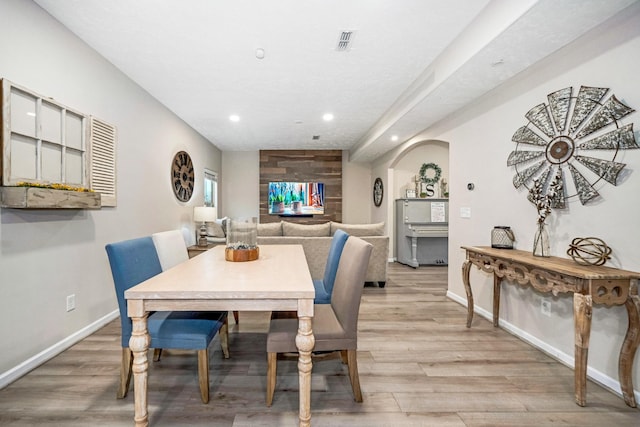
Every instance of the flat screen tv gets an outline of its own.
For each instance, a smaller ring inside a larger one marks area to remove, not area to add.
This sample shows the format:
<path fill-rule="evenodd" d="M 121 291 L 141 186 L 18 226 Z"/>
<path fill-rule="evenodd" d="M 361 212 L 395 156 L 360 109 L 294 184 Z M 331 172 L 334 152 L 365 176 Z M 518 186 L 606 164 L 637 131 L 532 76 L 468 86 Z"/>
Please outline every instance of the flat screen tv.
<path fill-rule="evenodd" d="M 324 214 L 324 184 L 319 182 L 270 182 L 268 189 L 268 213 L 273 215 L 292 216 L 307 216 L 311 215 Z"/>

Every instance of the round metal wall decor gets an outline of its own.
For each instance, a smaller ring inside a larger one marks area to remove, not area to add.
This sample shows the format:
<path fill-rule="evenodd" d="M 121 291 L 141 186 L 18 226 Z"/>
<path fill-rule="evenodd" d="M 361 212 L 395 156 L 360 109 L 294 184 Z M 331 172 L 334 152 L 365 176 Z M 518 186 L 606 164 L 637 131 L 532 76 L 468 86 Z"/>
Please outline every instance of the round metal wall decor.
<path fill-rule="evenodd" d="M 192 195 L 194 188 L 194 168 L 189 154 L 184 151 L 179 151 L 174 157 L 172 162 L 171 173 L 172 188 L 177 199 L 183 202 L 189 201 Z"/>
<path fill-rule="evenodd" d="M 619 174 L 626 165 L 615 161 L 619 150 L 640 148 L 635 139 L 632 123 L 624 124 L 620 120 L 636 110 L 620 102 L 613 93 L 607 97 L 608 88 L 581 86 L 576 96 L 571 86 L 551 93 L 547 96 L 548 103 L 542 103 L 529 110 L 525 115 L 529 122 L 514 133 L 512 141 L 516 143 L 516 149 L 509 154 L 507 166 L 514 166 L 516 174 L 513 178 L 513 184 L 516 188 L 525 187 L 529 189 L 534 179 L 542 183 L 545 193 L 554 177 L 562 190 L 554 195 L 551 208 L 564 208 L 568 198 L 577 197 L 583 206 L 600 195 L 594 186 L 602 180 L 617 186 Z M 571 182 L 566 178 L 571 175 Z"/>
<path fill-rule="evenodd" d="M 381 205 L 383 198 L 383 193 L 384 191 L 382 179 L 378 177 L 375 180 L 373 188 L 373 200 L 376 207 L 378 207 Z"/>

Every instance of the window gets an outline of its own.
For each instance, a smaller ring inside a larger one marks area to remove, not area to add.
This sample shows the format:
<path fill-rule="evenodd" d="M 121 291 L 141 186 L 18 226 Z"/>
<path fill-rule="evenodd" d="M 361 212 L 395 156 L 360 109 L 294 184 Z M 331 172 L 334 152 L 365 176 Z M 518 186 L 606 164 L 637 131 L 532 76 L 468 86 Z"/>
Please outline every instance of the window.
<path fill-rule="evenodd" d="M 207 169 L 204 169 L 204 205 L 208 207 L 218 207 L 217 198 L 217 173 Z"/>

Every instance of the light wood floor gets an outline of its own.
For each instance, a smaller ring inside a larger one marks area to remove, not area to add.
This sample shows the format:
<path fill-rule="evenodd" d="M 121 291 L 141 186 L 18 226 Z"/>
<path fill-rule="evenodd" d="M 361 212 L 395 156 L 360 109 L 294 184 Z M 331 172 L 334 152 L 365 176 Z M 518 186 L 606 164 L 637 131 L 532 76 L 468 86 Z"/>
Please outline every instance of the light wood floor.
<path fill-rule="evenodd" d="M 364 403 L 353 402 L 345 366 L 337 359 L 315 362 L 313 370 L 312 393 L 312 425 L 317 426 L 559 426 L 640 426 L 640 410 L 627 407 L 621 398 L 592 382 L 588 383 L 588 407 L 578 407 L 573 400 L 573 371 L 476 315 L 472 329 L 465 328 L 466 309 L 446 298 L 446 267 L 422 267 L 416 270 L 399 264 L 392 264 L 386 288 L 365 287 L 360 315 L 358 363 Z M 266 366 L 265 337 L 269 314 L 241 312 L 239 326 L 231 325 L 230 345 L 231 358 L 223 361 L 217 341 L 212 345 L 211 366 L 211 401 L 205 405 L 200 401 L 196 370 L 196 353 L 165 351 L 160 362 L 152 363 L 149 385 L 149 408 L 152 426 L 294 426 L 297 422 L 297 366 L 295 361 L 278 361 L 278 381 L 273 407 L 267 408 L 264 403 Z M 133 393 L 123 400 L 115 399 L 120 357 L 119 320 L 114 322 L 0 391 L 0 426 L 46 425 L 51 426 L 131 426 L 133 421 Z"/>

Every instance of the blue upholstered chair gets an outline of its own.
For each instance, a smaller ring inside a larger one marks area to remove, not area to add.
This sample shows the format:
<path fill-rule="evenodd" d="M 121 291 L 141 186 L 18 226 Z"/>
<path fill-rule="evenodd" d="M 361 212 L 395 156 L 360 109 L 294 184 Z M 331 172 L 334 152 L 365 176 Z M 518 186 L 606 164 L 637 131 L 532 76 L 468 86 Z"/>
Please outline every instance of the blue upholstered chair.
<path fill-rule="evenodd" d="M 119 387 L 117 393 L 117 398 L 124 398 L 128 392 L 131 377 L 133 357 L 128 343 L 132 332 L 132 322 L 127 313 L 127 305 L 124 295 L 126 290 L 160 273 L 162 268 L 151 236 L 134 239 L 106 245 L 106 250 L 110 264 L 120 312 L 121 326 L 122 363 Z M 224 323 L 224 318 L 217 318 L 210 312 L 152 312 L 148 318 L 148 329 L 151 340 L 149 348 L 193 349 L 198 351 L 198 370 L 202 403 L 207 403 L 209 399 L 209 367 L 208 346 Z"/>
<path fill-rule="evenodd" d="M 313 279 L 313 282 L 315 290 L 315 295 L 314 304 L 330 304 L 335 279 L 341 255 L 345 244 L 349 235 L 345 232 L 339 229 L 338 228 L 333 236 L 330 249 L 329 251 L 323 279 Z"/>

